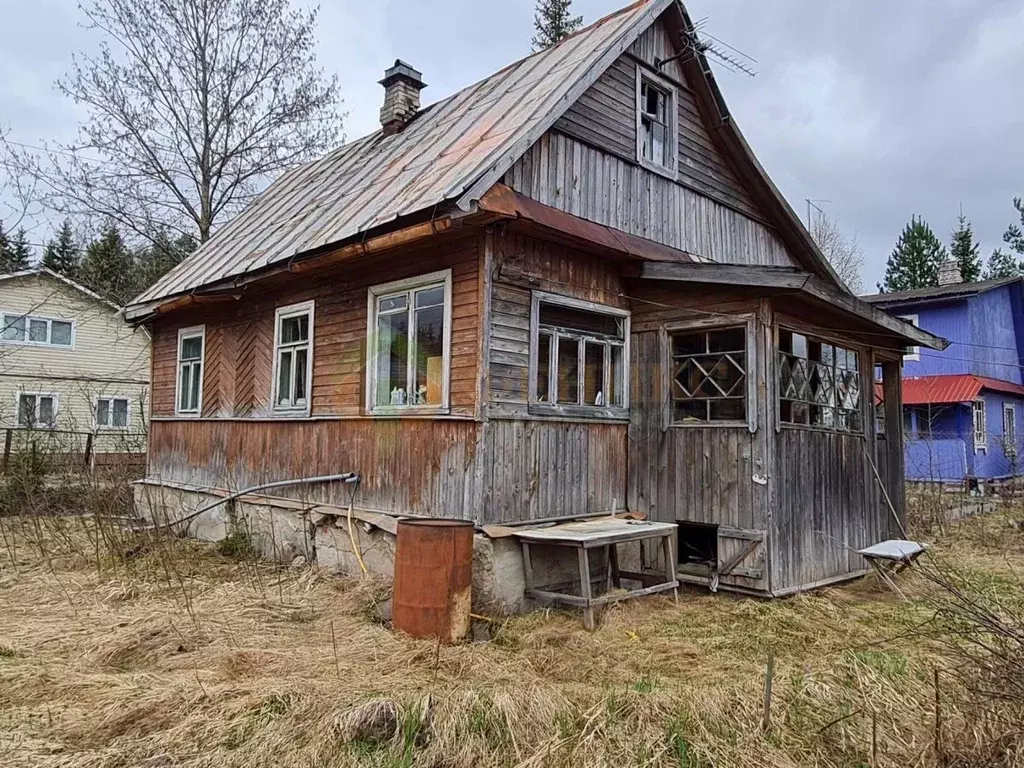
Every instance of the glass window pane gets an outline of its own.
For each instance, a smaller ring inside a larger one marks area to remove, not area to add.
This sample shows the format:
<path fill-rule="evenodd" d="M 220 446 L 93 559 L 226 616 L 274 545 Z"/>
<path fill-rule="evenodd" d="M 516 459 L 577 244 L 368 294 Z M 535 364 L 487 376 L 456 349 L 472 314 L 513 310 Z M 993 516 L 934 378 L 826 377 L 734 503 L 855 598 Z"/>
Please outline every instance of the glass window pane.
<path fill-rule="evenodd" d="M 428 308 L 416 310 L 416 347 L 414 405 L 440 405 L 442 401 L 443 378 L 444 308 L 440 304 Z"/>
<path fill-rule="evenodd" d="M 30 318 L 28 322 L 28 335 L 29 341 L 36 342 L 46 343 L 48 339 L 48 324 L 46 320 L 32 319 Z"/>
<path fill-rule="evenodd" d="M 35 402 L 35 396 L 22 394 L 19 398 L 18 417 L 18 425 L 24 427 L 31 427 L 34 420 Z"/>
<path fill-rule="evenodd" d="M 181 360 L 200 360 L 202 353 L 202 336 L 183 337 L 181 344 Z"/>
<path fill-rule="evenodd" d="M 189 407 L 193 410 L 198 410 L 200 399 L 200 390 L 202 379 L 202 375 L 201 364 L 197 362 L 192 364 L 192 376 L 190 398 Z"/>
<path fill-rule="evenodd" d="M 542 326 L 556 327 L 562 329 L 623 339 L 623 325 L 620 318 L 610 315 L 551 304 L 541 303 L 539 314 L 539 321 Z"/>
<path fill-rule="evenodd" d="M 290 349 L 280 352 L 278 360 L 278 379 L 277 386 L 278 390 L 277 401 L 278 405 L 292 405 L 292 375 L 293 353 Z"/>
<path fill-rule="evenodd" d="M 375 401 L 375 405 L 408 405 L 407 391 L 408 344 L 409 318 L 406 312 L 395 314 L 379 316 L 377 326 L 377 366 L 376 377 L 377 391 Z"/>
<path fill-rule="evenodd" d="M 295 382 L 292 402 L 295 405 L 305 405 L 307 400 L 308 394 L 307 369 L 308 365 L 308 348 L 300 348 L 295 351 L 295 373 L 294 378 Z"/>
<path fill-rule="evenodd" d="M 4 340 L 13 341 L 21 341 L 25 340 L 26 320 L 24 316 L 3 315 L 3 331 L 2 336 Z"/>
<path fill-rule="evenodd" d="M 444 286 L 436 286 L 417 291 L 415 297 L 415 305 L 417 309 L 436 306 L 444 304 Z"/>
<path fill-rule="evenodd" d="M 673 404 L 673 423 L 687 423 L 704 422 L 708 421 L 707 406 L 708 400 L 675 400 Z"/>
<path fill-rule="evenodd" d="M 97 402 L 97 424 L 100 426 L 108 426 L 110 423 L 110 401 L 107 399 L 99 399 Z"/>
<path fill-rule="evenodd" d="M 407 309 L 408 304 L 408 297 L 405 293 L 392 296 L 379 298 L 378 311 L 380 313 L 390 312 Z"/>
<path fill-rule="evenodd" d="M 309 337 L 309 317 L 307 313 L 302 315 L 281 318 L 280 344 L 290 344 L 307 341 Z"/>
<path fill-rule="evenodd" d="M 539 402 L 550 402 L 550 392 L 549 388 L 550 380 L 550 354 L 552 339 L 550 335 L 546 333 L 540 333 L 538 341 L 537 374 L 537 380 L 536 384 L 537 398 Z"/>
<path fill-rule="evenodd" d="M 40 426 L 52 426 L 54 423 L 55 411 L 53 398 L 48 396 L 40 396 L 37 400 L 37 421 Z"/>
<path fill-rule="evenodd" d="M 559 336 L 558 345 L 557 373 L 558 385 L 557 402 L 565 404 L 579 404 L 579 342 L 575 339 Z"/>
<path fill-rule="evenodd" d="M 715 400 L 709 401 L 710 415 L 710 419 L 714 421 L 739 420 L 744 420 L 746 417 L 745 399 L 735 398 L 737 399 Z"/>
<path fill-rule="evenodd" d="M 118 398 L 113 400 L 112 419 L 113 426 L 118 427 L 123 427 L 127 426 L 128 418 L 128 401 L 125 399 Z"/>
<path fill-rule="evenodd" d="M 709 332 L 708 335 L 708 351 L 713 352 L 737 352 L 745 350 L 746 344 L 746 329 L 741 327 Z"/>
<path fill-rule="evenodd" d="M 189 408 L 189 398 L 191 375 L 191 368 L 189 364 L 185 364 L 180 367 L 179 376 L 179 400 L 178 409 L 186 412 Z"/>
<path fill-rule="evenodd" d="M 623 383 L 625 379 L 624 354 L 624 347 L 612 344 L 611 351 L 610 403 L 617 406 L 623 406 L 625 402 L 625 387 Z"/>
<path fill-rule="evenodd" d="M 51 336 L 50 340 L 51 344 L 62 346 L 70 346 L 72 341 L 72 325 L 70 322 L 58 321 L 51 322 Z"/>
<path fill-rule="evenodd" d="M 660 165 L 667 165 L 666 127 L 656 123 L 652 125 L 651 133 L 652 141 L 652 158 L 654 162 Z"/>
<path fill-rule="evenodd" d="M 588 405 L 603 406 L 607 404 L 606 394 L 604 390 L 605 366 L 605 345 L 587 342 L 585 346 L 584 371 L 584 404 Z"/>
<path fill-rule="evenodd" d="M 698 333 L 675 334 L 672 338 L 673 356 L 700 354 L 706 353 L 707 338 L 707 334 L 700 332 Z"/>

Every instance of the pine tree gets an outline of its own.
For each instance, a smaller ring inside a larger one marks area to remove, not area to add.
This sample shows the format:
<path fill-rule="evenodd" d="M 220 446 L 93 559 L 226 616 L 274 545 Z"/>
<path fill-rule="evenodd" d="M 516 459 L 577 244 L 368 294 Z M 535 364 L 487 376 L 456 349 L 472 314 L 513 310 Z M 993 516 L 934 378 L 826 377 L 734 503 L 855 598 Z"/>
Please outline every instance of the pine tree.
<path fill-rule="evenodd" d="M 888 260 L 886 270 L 884 283 L 879 285 L 879 289 L 884 292 L 891 292 L 909 290 L 938 285 L 939 266 L 948 258 L 947 252 L 928 224 L 916 215 L 905 228 Z"/>
<path fill-rule="evenodd" d="M 958 218 L 958 227 L 952 234 L 950 253 L 951 259 L 957 262 L 961 276 L 963 282 L 975 282 L 981 277 L 981 265 L 980 246 L 974 238 L 971 223 L 961 212 Z"/>
<path fill-rule="evenodd" d="M 115 224 L 108 222 L 102 230 L 99 237 L 88 245 L 80 269 L 80 279 L 88 286 L 116 303 L 123 304 L 133 297 L 136 284 L 136 267 L 133 255 L 125 243 Z"/>
<path fill-rule="evenodd" d="M 70 278 L 75 278 L 80 268 L 81 258 L 74 236 L 70 221 L 65 219 L 56 234 L 56 238 L 50 240 L 46 245 L 41 263 L 43 267 Z"/>
<path fill-rule="evenodd" d="M 532 45 L 535 52 L 551 47 L 569 35 L 581 28 L 583 21 L 582 16 L 571 16 L 571 0 L 537 0 L 534 22 L 536 33 L 532 40 Z"/>
<path fill-rule="evenodd" d="M 7 273 L 16 272 L 30 268 L 33 252 L 26 233 L 24 229 L 20 229 L 12 236 L 1 235 L 3 240 L 0 246 L 0 271 Z"/>
<path fill-rule="evenodd" d="M 1004 241 L 1009 246 L 1011 250 L 1020 256 L 1024 257 L 1024 200 L 1018 196 L 1013 202 L 1014 207 L 1020 217 L 1020 224 L 1010 224 L 1002 237 Z"/>
<path fill-rule="evenodd" d="M 1021 275 L 1021 262 L 1001 249 L 996 249 L 991 255 L 987 262 L 984 274 L 984 279 L 989 280 L 998 279 L 1017 276 Z"/>

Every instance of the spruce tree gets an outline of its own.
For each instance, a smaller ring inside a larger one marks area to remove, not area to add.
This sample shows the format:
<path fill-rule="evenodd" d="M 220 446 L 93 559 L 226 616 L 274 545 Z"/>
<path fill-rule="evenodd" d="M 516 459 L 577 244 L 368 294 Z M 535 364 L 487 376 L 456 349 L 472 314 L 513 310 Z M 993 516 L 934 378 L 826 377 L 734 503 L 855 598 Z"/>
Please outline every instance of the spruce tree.
<path fill-rule="evenodd" d="M 938 285 L 939 266 L 948 258 L 947 252 L 928 224 L 915 215 L 910 223 L 906 225 L 887 263 L 884 283 L 879 285 L 879 289 L 884 292 L 892 292 L 910 290 Z"/>
<path fill-rule="evenodd" d="M 3 222 L 0 220 L 0 272 L 6 272 L 11 271 L 7 268 L 11 258 L 11 247 L 10 240 L 5 230 Z"/>
<path fill-rule="evenodd" d="M 42 260 L 42 266 L 72 279 L 76 277 L 80 267 L 81 257 L 74 236 L 70 221 L 65 219 L 58 230 L 55 237 L 47 243 Z"/>
<path fill-rule="evenodd" d="M 991 255 L 987 262 L 984 274 L 984 280 L 991 280 L 1017 276 L 1021 275 L 1021 263 L 1012 255 L 1000 249 L 996 249 Z"/>
<path fill-rule="evenodd" d="M 102 230 L 99 237 L 88 245 L 80 269 L 80 279 L 90 288 L 118 304 L 123 304 L 133 297 L 136 284 L 136 269 L 133 255 L 125 243 L 118 229 L 112 222 L 108 222 Z"/>
<path fill-rule="evenodd" d="M 1013 223 L 1009 225 L 1003 236 L 1003 240 L 1010 248 L 1015 253 L 1024 258 L 1024 200 L 1018 196 L 1013 202 L 1014 207 L 1020 217 L 1020 224 Z"/>
<path fill-rule="evenodd" d="M 975 282 L 981 277 L 981 265 L 980 246 L 974 239 L 971 223 L 961 212 L 958 218 L 958 228 L 953 231 L 950 250 L 951 259 L 957 262 L 961 276 L 963 282 Z"/>
<path fill-rule="evenodd" d="M 198 243 L 193 236 L 185 234 L 172 239 L 165 230 L 161 230 L 153 239 L 152 244 L 137 251 L 137 290 L 141 291 L 147 288 L 196 250 Z"/>
<path fill-rule="evenodd" d="M 532 45 L 535 52 L 551 47 L 569 35 L 581 28 L 583 21 L 582 16 L 571 16 L 571 0 L 537 0 L 534 22 L 536 33 L 532 40 Z"/>
<path fill-rule="evenodd" d="M 33 252 L 28 240 L 27 234 L 24 229 L 20 229 L 12 236 L 3 235 L 2 251 L 0 255 L 0 271 L 7 273 L 22 271 L 30 268 Z"/>

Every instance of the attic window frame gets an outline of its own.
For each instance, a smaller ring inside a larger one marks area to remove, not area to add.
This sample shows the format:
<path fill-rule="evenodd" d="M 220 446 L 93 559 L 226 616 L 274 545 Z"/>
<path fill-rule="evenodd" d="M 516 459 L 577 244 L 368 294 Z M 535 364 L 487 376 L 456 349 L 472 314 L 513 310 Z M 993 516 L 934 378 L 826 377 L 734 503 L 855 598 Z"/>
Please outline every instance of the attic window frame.
<path fill-rule="evenodd" d="M 678 121 L 678 93 L 676 87 L 668 80 L 638 63 L 636 67 L 635 105 L 636 133 L 636 160 L 642 167 L 675 180 L 677 174 L 679 134 Z M 644 157 L 644 129 L 643 86 L 646 82 L 665 94 L 668 101 L 667 109 L 666 138 L 668 153 L 668 163 L 664 165 Z"/>

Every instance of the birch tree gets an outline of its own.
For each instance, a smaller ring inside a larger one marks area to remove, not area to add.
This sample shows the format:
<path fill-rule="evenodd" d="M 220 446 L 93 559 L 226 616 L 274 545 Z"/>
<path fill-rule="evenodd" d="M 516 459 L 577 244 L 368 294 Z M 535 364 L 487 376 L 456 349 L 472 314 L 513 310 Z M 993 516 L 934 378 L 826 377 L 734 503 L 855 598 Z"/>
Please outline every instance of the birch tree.
<path fill-rule="evenodd" d="M 816 216 L 812 219 L 811 234 L 822 253 L 852 293 L 860 293 L 863 287 L 862 273 L 864 262 L 864 256 L 856 235 L 848 235 L 842 230 L 837 221 L 820 211 L 816 211 Z"/>

